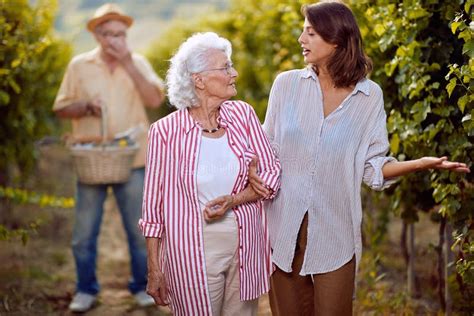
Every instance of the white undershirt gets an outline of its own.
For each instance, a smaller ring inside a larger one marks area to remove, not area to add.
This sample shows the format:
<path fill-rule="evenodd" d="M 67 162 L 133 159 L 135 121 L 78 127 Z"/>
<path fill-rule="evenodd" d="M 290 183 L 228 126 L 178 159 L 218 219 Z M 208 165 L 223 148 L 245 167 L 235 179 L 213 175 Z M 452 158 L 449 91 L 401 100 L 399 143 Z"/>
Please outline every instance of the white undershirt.
<path fill-rule="evenodd" d="M 228 143 L 227 132 L 222 137 L 216 138 L 202 137 L 200 155 L 198 160 L 197 177 L 198 198 L 202 211 L 204 208 L 205 204 L 214 199 L 223 195 L 227 195 L 231 194 L 234 185 L 239 172 L 239 161 L 237 157 L 233 152 Z M 231 214 L 234 212 L 228 212 L 225 214 Z"/>

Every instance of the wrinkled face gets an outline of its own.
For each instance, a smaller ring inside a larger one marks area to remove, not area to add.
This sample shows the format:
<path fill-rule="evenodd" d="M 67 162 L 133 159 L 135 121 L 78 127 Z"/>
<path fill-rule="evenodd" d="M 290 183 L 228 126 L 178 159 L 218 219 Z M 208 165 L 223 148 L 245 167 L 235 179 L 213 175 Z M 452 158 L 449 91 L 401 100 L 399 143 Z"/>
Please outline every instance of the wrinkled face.
<path fill-rule="evenodd" d="M 127 31 L 127 25 L 119 20 L 109 20 L 97 26 L 94 32 L 94 36 L 104 52 L 107 52 L 107 50 L 114 47 L 120 42 L 120 44 L 124 44 L 126 39 Z"/>
<path fill-rule="evenodd" d="M 314 29 L 307 19 L 305 19 L 303 30 L 298 40 L 303 50 L 302 54 L 306 63 L 311 64 L 318 66 L 326 65 L 329 59 L 332 55 L 335 50 L 337 45 L 326 42 Z"/>
<path fill-rule="evenodd" d="M 199 73 L 200 81 L 201 85 L 197 85 L 198 88 L 201 88 L 206 96 L 220 99 L 224 101 L 229 99 L 237 94 L 235 83 L 235 80 L 238 75 L 237 71 L 233 68 L 232 63 L 224 52 L 217 50 L 211 50 L 209 53 L 208 60 L 210 60 L 208 67 L 203 71 Z"/>

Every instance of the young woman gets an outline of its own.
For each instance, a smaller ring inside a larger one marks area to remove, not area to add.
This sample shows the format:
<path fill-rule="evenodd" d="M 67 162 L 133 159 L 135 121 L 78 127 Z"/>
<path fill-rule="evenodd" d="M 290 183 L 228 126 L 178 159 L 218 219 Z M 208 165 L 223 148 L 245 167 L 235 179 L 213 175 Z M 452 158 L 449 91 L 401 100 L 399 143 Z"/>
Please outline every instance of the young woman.
<path fill-rule="evenodd" d="M 360 31 L 351 10 L 341 2 L 323 2 L 302 7 L 305 18 L 304 27 L 299 39 L 307 68 L 282 73 L 276 78 L 271 91 L 264 127 L 271 143 L 280 159 L 282 169 L 281 188 L 276 198 L 269 202 L 267 209 L 273 261 L 277 268 L 271 279 L 270 301 L 273 315 L 351 315 L 355 273 L 361 253 L 361 187 L 362 181 L 377 191 L 391 185 L 395 177 L 414 171 L 430 169 L 449 169 L 459 172 L 470 172 L 465 164 L 447 161 L 447 157 L 437 158 L 429 157 L 403 162 L 385 156 L 389 147 L 382 91 L 378 85 L 365 77 L 372 68 L 371 62 L 363 52 Z M 257 175 L 251 172 L 251 182 L 255 191 L 265 195 L 266 188 Z"/>

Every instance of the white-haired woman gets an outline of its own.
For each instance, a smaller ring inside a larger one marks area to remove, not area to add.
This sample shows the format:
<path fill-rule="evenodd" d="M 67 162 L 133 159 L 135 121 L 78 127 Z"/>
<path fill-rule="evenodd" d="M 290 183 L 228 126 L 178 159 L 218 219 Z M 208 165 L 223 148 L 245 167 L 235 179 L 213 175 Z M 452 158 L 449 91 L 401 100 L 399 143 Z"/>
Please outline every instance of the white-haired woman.
<path fill-rule="evenodd" d="M 266 219 L 260 196 L 248 184 L 248 172 L 251 164 L 256 165 L 267 189 L 275 194 L 279 187 L 280 165 L 269 143 L 251 106 L 241 101 L 227 101 L 236 94 L 235 81 L 238 72 L 232 66 L 230 42 L 214 33 L 197 33 L 186 40 L 172 59 L 167 78 L 169 101 L 179 110 L 152 124 L 150 128 L 143 201 L 143 212 L 140 226 L 147 240 L 148 260 L 148 292 L 159 305 L 169 304 L 175 315 L 255 315 L 257 310 L 257 298 L 269 290 L 269 279 L 272 269 Z M 253 156 L 258 156 L 260 160 L 251 162 Z"/>

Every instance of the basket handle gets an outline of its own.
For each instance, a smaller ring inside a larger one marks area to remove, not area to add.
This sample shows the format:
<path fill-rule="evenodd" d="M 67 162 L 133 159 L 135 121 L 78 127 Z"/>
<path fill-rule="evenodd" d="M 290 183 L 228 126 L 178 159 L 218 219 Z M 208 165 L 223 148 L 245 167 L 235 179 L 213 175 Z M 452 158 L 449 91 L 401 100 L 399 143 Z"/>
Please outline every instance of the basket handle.
<path fill-rule="evenodd" d="M 106 104 L 103 103 L 101 106 L 101 135 L 102 139 L 101 144 L 104 148 L 107 141 L 107 108 Z"/>

